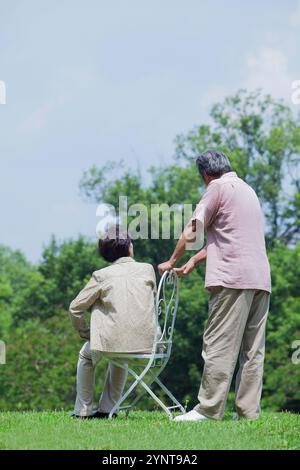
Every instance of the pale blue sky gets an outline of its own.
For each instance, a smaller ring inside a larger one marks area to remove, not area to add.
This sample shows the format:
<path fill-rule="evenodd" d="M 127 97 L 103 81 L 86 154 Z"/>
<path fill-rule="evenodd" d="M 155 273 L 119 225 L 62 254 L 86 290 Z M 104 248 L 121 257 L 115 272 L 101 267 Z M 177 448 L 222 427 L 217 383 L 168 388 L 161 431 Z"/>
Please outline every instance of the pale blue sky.
<path fill-rule="evenodd" d="M 150 164 L 170 163 L 174 150 L 173 140 L 176 134 L 190 130 L 193 126 L 207 121 L 210 105 L 242 87 L 253 88 L 260 86 L 273 95 L 290 101 L 292 80 L 300 80 L 300 2 L 296 0 L 253 0 L 247 3 L 236 0 L 126 0 L 80 0 L 0 0 L 0 80 L 5 81 L 7 92 L 6 105 L 0 105 L 0 200 L 1 220 L 0 243 L 19 248 L 34 262 L 39 258 L 43 244 L 47 243 L 52 233 L 61 238 L 75 237 L 79 232 L 94 238 L 96 225 L 95 206 L 82 202 L 79 196 L 78 185 L 82 172 L 93 164 L 102 165 L 107 161 L 123 159 L 129 167 L 139 166 L 144 172 Z"/>

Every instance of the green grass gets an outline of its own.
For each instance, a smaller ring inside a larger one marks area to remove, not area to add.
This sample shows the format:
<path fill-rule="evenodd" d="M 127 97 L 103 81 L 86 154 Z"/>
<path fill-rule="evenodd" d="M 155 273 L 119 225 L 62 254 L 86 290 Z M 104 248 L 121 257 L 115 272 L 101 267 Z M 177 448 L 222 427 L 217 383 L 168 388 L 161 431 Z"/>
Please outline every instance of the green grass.
<path fill-rule="evenodd" d="M 260 419 L 253 421 L 231 421 L 231 415 L 226 416 L 223 421 L 210 421 L 191 423 L 178 423 L 170 422 L 162 412 L 138 412 L 132 412 L 128 419 L 121 413 L 119 417 L 113 421 L 101 420 L 83 421 L 71 419 L 67 412 L 10 412 L 0 413 L 0 449 L 91 449 L 100 450 L 135 449 L 153 450 L 226 449 L 300 449 L 300 415 L 288 413 L 263 413 Z"/>

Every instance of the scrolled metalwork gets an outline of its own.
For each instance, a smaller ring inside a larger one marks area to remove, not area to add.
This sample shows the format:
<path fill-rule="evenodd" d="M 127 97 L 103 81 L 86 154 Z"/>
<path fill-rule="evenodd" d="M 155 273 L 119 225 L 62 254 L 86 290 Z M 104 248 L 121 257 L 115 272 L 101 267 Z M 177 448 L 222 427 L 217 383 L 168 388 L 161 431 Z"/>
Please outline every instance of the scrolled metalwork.
<path fill-rule="evenodd" d="M 179 283 L 177 274 L 173 271 L 169 272 L 165 272 L 162 277 L 158 289 L 156 303 L 156 314 L 157 328 L 161 327 L 161 333 L 160 337 L 156 342 L 163 345 L 167 348 L 166 354 L 171 354 L 172 339 L 177 310 L 179 299 Z"/>

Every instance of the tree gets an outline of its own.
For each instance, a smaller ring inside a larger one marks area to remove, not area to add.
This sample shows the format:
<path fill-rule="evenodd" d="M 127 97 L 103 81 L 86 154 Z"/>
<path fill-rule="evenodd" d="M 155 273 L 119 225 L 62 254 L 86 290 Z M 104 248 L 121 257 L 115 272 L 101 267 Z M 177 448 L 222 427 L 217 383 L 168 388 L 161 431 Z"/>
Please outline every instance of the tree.
<path fill-rule="evenodd" d="M 70 302 L 77 294 L 81 289 L 93 271 L 106 265 L 105 261 L 99 258 L 95 244 L 90 243 L 81 236 L 76 240 L 65 241 L 60 244 L 53 238 L 48 246 L 44 249 L 41 262 L 39 266 L 27 271 L 23 278 L 22 283 L 19 289 L 14 303 L 13 318 L 14 326 L 22 320 L 27 320 L 30 318 L 39 318 L 43 319 L 50 318 L 54 315 L 58 309 L 68 309 Z"/>
<path fill-rule="evenodd" d="M 292 359 L 292 355 L 293 351 L 292 347 L 293 341 L 300 339 L 300 299 L 297 281 L 300 277 L 300 243 L 294 248 L 289 248 L 281 244 L 277 244 L 275 248 L 269 252 L 269 257 L 271 265 L 273 292 L 271 296 L 271 300 L 269 320 L 267 326 L 265 378 L 264 404 L 269 407 L 275 409 L 300 410 L 300 392 L 299 388 L 300 378 L 300 365 L 293 364 Z"/>
<path fill-rule="evenodd" d="M 0 245 L 0 311 L 1 315 L 0 332 L 0 339 L 6 340 L 9 329 L 11 324 L 14 311 L 15 311 L 16 297 L 22 289 L 23 281 L 24 278 L 31 269 L 30 265 L 19 251 L 13 251 L 6 247 Z"/>
<path fill-rule="evenodd" d="M 56 312 L 52 317 L 45 320 L 37 318 L 23 321 L 16 327 L 11 330 L 7 344 L 6 366 L 1 366 L 0 397 L 0 409 L 7 410 L 20 410 L 73 409 L 76 391 L 76 367 L 78 354 L 83 342 L 72 328 L 66 311 L 61 310 Z M 98 391 L 103 384 L 105 377 L 105 368 L 106 364 L 102 362 L 97 372 Z"/>

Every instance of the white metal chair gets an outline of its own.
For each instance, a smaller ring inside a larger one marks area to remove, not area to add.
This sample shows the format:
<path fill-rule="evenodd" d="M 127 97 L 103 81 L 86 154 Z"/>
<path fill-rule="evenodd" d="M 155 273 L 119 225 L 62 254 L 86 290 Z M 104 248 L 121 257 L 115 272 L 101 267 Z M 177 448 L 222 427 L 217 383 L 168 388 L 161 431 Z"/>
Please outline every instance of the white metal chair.
<path fill-rule="evenodd" d="M 179 410 L 184 413 L 185 409 L 161 381 L 159 376 L 165 368 L 169 360 L 171 354 L 173 335 L 179 299 L 179 283 L 177 274 L 173 271 L 164 273 L 159 283 L 156 301 L 156 323 L 157 331 L 160 331 L 159 335 L 155 335 L 151 354 L 136 354 L 106 353 L 105 355 L 113 364 L 126 370 L 135 380 L 115 405 L 109 415 L 111 419 L 116 411 L 120 410 L 126 410 L 126 416 L 143 396 L 148 393 L 168 415 L 170 420 L 172 420 L 172 414 L 171 410 Z M 171 401 L 171 406 L 166 406 L 159 397 L 155 394 L 151 388 L 152 384 L 156 384 L 160 389 Z M 133 400 L 128 406 L 121 406 L 136 388 L 139 384 L 144 388 Z M 150 379 L 150 383 L 145 382 L 145 378 Z"/>

